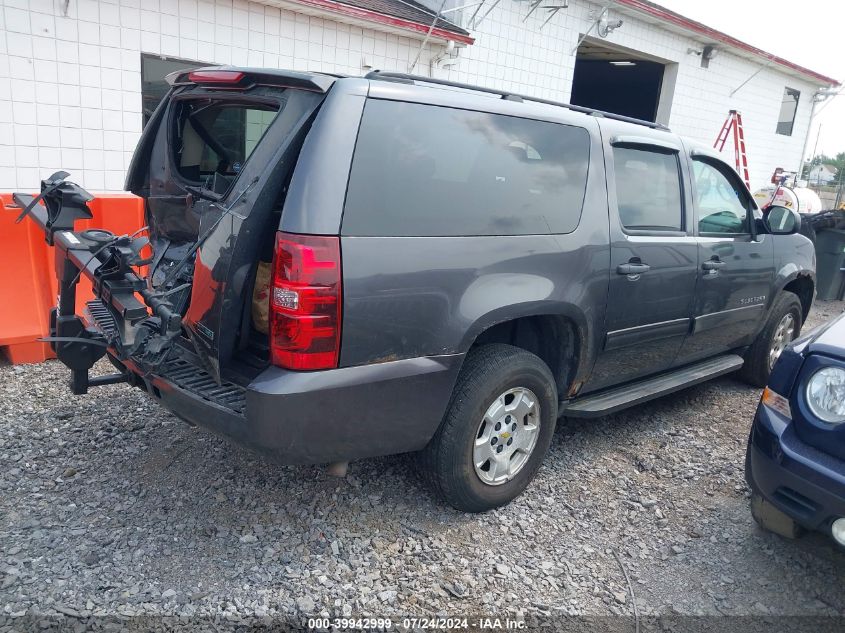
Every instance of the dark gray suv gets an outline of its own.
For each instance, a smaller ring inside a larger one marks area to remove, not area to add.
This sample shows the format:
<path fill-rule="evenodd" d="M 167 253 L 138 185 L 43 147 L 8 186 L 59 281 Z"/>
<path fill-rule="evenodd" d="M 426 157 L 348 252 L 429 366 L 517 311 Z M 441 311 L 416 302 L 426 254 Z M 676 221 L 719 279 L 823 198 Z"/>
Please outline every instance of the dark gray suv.
<path fill-rule="evenodd" d="M 88 217 L 88 194 L 60 172 L 42 182 L 42 195 L 16 198 L 56 246 L 60 299 L 52 315 L 52 346 L 72 372 L 75 394 L 99 384 L 125 382 L 140 387 L 180 417 L 265 452 L 286 464 L 335 463 L 341 470 L 348 460 L 417 450 L 433 487 L 459 510 L 481 511 L 504 504 L 524 490 L 539 468 L 559 416 L 597 417 L 737 369 L 753 384 L 763 385 L 779 352 L 799 331 L 814 296 L 814 251 L 793 211 L 775 206 L 762 213 L 733 169 L 711 150 L 690 144 L 656 124 L 498 91 L 391 73 L 373 73 L 363 78 L 215 66 L 171 76 L 171 91 L 149 120 L 131 165 L 126 188 L 145 199 L 148 229 L 127 237 L 94 230 L 73 232 L 73 220 Z M 92 280 L 97 298 L 76 314 L 75 287 L 81 274 Z M 89 377 L 89 369 L 105 353 L 118 372 Z"/>

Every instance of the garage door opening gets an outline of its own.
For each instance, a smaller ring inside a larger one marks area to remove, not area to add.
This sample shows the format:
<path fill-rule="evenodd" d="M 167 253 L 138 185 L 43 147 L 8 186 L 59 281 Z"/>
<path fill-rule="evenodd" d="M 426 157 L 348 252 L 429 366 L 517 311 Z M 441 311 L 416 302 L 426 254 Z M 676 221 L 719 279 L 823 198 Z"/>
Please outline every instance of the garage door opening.
<path fill-rule="evenodd" d="M 658 123 L 668 124 L 669 114 L 677 65 L 653 58 L 633 50 L 609 46 L 605 43 L 589 39 L 584 40 L 577 50 L 571 97 L 572 104 L 601 110 Z"/>

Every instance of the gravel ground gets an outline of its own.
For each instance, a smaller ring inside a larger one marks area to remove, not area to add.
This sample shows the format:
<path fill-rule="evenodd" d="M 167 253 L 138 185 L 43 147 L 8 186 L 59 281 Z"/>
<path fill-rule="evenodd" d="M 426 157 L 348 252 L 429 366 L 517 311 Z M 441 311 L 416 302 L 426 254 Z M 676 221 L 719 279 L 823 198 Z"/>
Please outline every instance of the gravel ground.
<path fill-rule="evenodd" d="M 410 457 L 398 456 L 353 463 L 346 479 L 332 478 L 316 467 L 280 467 L 207 432 L 188 427 L 157 406 L 141 392 L 121 385 L 98 388 L 86 396 L 72 398 L 65 384 L 67 372 L 58 362 L 0 368 L 0 617 L 27 614 L 58 615 L 78 628 L 101 616 L 180 615 L 195 623 L 203 621 L 270 623 L 311 614 L 355 616 L 632 614 L 632 592 L 640 614 L 845 615 L 845 553 L 817 534 L 792 542 L 759 530 L 750 517 L 743 468 L 746 438 L 760 392 L 727 377 L 597 421 L 561 421 L 544 467 L 526 493 L 507 507 L 482 515 L 464 515 L 443 506 L 419 482 Z M 807 327 L 818 324 L 845 309 L 842 302 L 818 302 Z"/>

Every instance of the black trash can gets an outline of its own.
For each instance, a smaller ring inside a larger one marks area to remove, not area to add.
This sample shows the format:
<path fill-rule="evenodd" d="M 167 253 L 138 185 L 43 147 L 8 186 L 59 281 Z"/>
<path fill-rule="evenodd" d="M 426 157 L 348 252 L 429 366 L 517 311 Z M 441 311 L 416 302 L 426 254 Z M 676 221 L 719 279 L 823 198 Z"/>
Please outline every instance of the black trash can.
<path fill-rule="evenodd" d="M 824 229 L 816 232 L 815 246 L 817 265 L 817 295 L 819 299 L 828 300 L 841 300 L 845 291 L 845 253 L 845 230 L 839 229 Z"/>

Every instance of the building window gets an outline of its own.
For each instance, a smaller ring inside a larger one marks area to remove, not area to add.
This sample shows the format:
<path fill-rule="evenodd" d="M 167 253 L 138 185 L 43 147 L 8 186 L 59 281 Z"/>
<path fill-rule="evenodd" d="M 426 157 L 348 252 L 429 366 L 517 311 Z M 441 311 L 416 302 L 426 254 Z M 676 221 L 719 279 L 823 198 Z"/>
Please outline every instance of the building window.
<path fill-rule="evenodd" d="M 800 96 L 800 91 L 785 87 L 776 130 L 776 133 L 788 136 L 792 135 L 797 108 Z"/>
<path fill-rule="evenodd" d="M 169 87 L 165 79 L 166 75 L 174 71 L 187 70 L 207 65 L 201 62 L 141 53 L 142 92 L 142 103 L 143 121 L 144 127 L 155 109 L 167 92 Z"/>

